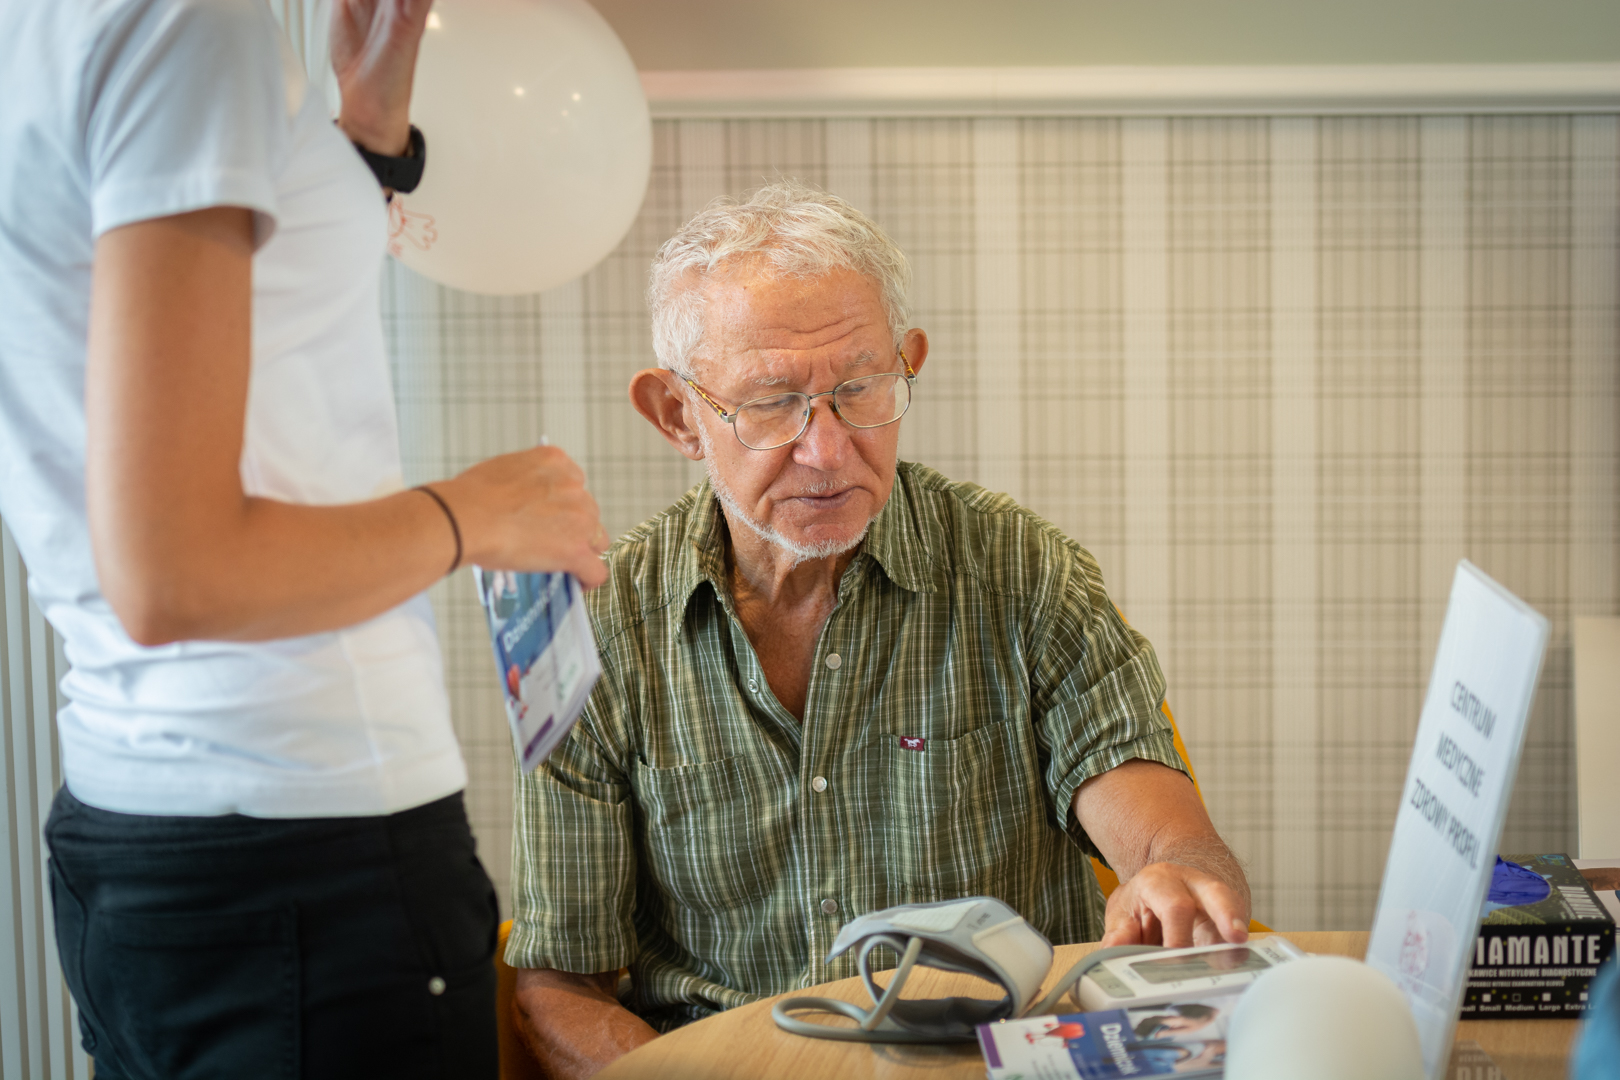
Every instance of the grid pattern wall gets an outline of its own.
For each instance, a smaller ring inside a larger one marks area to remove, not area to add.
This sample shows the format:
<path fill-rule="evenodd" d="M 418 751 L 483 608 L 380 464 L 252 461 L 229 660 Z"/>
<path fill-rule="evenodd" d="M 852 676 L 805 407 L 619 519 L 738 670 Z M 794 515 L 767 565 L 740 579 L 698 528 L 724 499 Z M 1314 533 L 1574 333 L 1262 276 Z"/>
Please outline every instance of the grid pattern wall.
<path fill-rule="evenodd" d="M 441 288 L 391 264 L 383 304 L 397 368 L 409 476 L 427 480 L 547 435 L 583 462 L 612 531 L 619 533 L 673 501 L 698 474 L 631 411 L 623 391 L 632 372 L 653 362 L 641 293 L 650 256 L 677 225 L 712 199 L 784 175 L 824 185 L 871 213 L 915 262 L 914 322 L 932 335 L 932 358 L 901 437 L 903 455 L 1015 495 L 1092 549 L 1126 613 L 1157 645 L 1214 820 L 1251 867 L 1258 918 L 1289 929 L 1367 926 L 1455 560 L 1467 556 L 1548 615 L 1555 629 L 1504 844 L 1511 850 L 1567 850 L 1574 840 L 1570 667 L 1571 616 L 1620 612 L 1616 360 L 1618 123 L 1614 116 L 672 121 L 656 123 L 654 169 L 643 212 L 619 248 L 585 278 L 537 296 L 489 299 Z M 487 862 L 504 887 L 508 858 L 511 755 L 483 628 L 465 574 L 437 591 L 457 721 L 473 774 L 470 802 Z"/>

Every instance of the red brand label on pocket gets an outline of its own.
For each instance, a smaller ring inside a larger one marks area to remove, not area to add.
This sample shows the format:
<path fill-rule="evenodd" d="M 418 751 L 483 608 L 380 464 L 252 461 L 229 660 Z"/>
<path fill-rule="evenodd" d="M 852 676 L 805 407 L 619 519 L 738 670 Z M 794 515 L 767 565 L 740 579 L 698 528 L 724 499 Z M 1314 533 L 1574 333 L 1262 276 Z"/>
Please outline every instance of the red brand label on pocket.
<path fill-rule="evenodd" d="M 923 737 L 901 736 L 899 738 L 900 747 L 907 750 L 922 751 L 925 749 L 926 741 Z"/>

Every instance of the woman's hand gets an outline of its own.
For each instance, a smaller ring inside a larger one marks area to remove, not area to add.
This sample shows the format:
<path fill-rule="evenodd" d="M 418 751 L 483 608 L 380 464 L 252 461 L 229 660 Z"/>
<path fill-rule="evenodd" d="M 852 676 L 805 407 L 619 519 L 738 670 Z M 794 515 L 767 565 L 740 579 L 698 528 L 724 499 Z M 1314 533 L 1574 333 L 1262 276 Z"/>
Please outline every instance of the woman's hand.
<path fill-rule="evenodd" d="M 433 0 L 334 0 L 330 40 L 332 62 L 342 97 L 339 125 L 348 137 L 374 153 L 386 156 L 402 156 L 409 143 L 409 108 L 418 48 Z"/>
<path fill-rule="evenodd" d="M 608 547 L 609 535 L 600 521 L 597 503 L 585 488 L 585 473 L 558 447 L 542 446 L 491 458 L 469 468 L 452 480 L 431 485 L 455 513 L 464 538 L 464 562 L 492 569 L 522 571 L 565 571 L 574 574 L 587 589 L 605 583 L 608 573 L 599 556 Z"/>

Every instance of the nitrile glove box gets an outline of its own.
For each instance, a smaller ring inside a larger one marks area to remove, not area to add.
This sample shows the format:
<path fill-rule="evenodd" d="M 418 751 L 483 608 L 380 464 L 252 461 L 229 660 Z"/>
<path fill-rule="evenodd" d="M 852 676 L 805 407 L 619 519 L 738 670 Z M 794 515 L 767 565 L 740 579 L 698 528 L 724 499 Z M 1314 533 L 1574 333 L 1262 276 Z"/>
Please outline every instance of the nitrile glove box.
<path fill-rule="evenodd" d="M 1615 948 L 1615 924 L 1582 873 L 1565 854 L 1500 857 L 1482 915 L 1461 1012 L 1462 1018 L 1572 1018 L 1585 1012 L 1590 982 Z"/>

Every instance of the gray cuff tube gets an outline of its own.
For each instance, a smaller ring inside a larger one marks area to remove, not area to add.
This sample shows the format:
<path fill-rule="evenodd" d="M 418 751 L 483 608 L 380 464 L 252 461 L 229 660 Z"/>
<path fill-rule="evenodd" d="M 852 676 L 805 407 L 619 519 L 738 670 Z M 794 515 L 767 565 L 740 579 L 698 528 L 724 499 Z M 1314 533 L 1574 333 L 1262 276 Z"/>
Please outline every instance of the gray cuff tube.
<path fill-rule="evenodd" d="M 898 996 L 922 948 L 922 938 L 912 937 L 904 946 L 890 935 L 876 935 L 864 940 L 858 961 L 862 977 L 875 1005 L 870 1011 L 847 1001 L 818 997 L 790 997 L 774 1004 L 771 1017 L 781 1030 L 808 1037 L 851 1042 L 931 1044 L 975 1041 L 977 1025 L 1007 1017 L 997 1016 L 1011 1004 L 1011 994 L 997 1002 L 966 998 L 950 998 L 902 1002 Z M 1119 957 L 1159 951 L 1159 946 L 1135 945 L 1094 950 L 1071 966 L 1040 1001 L 1028 1008 L 1023 1016 L 1051 1013 L 1085 973 L 1102 962 Z M 881 994 L 869 971 L 868 956 L 872 949 L 881 945 L 893 949 L 902 956 L 892 981 Z M 853 1028 L 811 1022 L 790 1014 L 797 1012 L 819 1012 L 845 1016 L 858 1024 Z"/>

